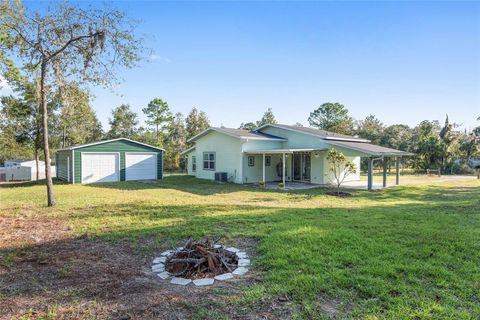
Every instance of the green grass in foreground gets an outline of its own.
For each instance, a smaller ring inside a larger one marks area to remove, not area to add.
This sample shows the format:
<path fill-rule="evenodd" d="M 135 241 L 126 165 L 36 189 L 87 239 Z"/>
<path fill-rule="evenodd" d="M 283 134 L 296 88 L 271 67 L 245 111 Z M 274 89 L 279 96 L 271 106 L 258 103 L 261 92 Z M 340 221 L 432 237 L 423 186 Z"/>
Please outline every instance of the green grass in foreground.
<path fill-rule="evenodd" d="M 85 186 L 77 185 L 55 185 L 58 204 L 54 209 L 43 207 L 45 194 L 44 187 L 36 185 L 0 189 L 0 215 L 46 215 L 67 219 L 78 235 L 85 233 L 114 241 L 127 238 L 132 240 L 144 236 L 153 236 L 159 241 L 175 242 L 182 239 L 214 234 L 224 236 L 232 241 L 246 237 L 258 240 L 257 252 L 253 261 L 255 269 L 264 271 L 264 281 L 253 287 L 246 287 L 236 303 L 248 304 L 286 294 L 298 304 L 299 318 L 318 318 L 321 301 L 334 299 L 342 302 L 344 316 L 353 318 L 428 319 L 480 319 L 480 183 L 475 181 L 406 186 L 374 192 L 352 191 L 354 197 L 342 199 L 325 195 L 326 188 L 292 192 L 265 191 L 231 184 L 221 185 L 184 176 L 171 176 L 156 185 L 137 183 L 122 183 Z M 144 254 L 150 254 L 155 247 L 140 247 Z"/>

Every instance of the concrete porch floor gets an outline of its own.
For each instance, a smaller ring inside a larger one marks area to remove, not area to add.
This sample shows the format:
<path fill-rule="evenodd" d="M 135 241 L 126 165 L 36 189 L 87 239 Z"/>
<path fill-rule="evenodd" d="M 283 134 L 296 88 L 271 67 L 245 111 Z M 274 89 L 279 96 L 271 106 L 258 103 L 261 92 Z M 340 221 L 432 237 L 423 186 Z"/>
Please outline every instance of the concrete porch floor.
<path fill-rule="evenodd" d="M 325 185 L 308 183 L 306 182 L 297 182 L 287 181 L 284 188 L 279 187 L 279 182 L 267 182 L 265 186 L 265 189 L 270 190 L 300 190 L 311 189 L 321 187 Z M 261 186 L 257 183 L 253 184 L 250 185 L 252 186 L 261 188 Z"/>

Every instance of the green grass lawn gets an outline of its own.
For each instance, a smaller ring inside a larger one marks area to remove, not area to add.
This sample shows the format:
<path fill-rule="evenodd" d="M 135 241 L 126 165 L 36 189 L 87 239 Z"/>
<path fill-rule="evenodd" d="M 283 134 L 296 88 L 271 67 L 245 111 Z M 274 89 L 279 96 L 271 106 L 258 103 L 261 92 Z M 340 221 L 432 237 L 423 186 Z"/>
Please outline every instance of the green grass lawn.
<path fill-rule="evenodd" d="M 325 195 L 328 190 L 323 188 L 292 192 L 268 191 L 228 184 L 217 184 L 184 176 L 170 176 L 158 184 L 124 183 L 89 185 L 56 185 L 55 190 L 58 204 L 55 208 L 45 208 L 45 186 L 31 185 L 0 189 L 0 217 L 47 217 L 64 220 L 72 227 L 74 237 L 86 236 L 114 242 L 127 241 L 133 244 L 138 243 L 137 250 L 147 258 L 158 251 L 158 245 L 177 244 L 184 239 L 209 235 L 223 235 L 227 242 L 241 246 L 243 239 L 252 239 L 256 242 L 255 254 L 252 258 L 254 271 L 262 275 L 262 280 L 252 285 L 245 285 L 240 293 L 231 302 L 245 307 L 285 296 L 294 302 L 294 318 L 321 318 L 329 316 L 321 307 L 327 301 L 338 301 L 338 318 L 383 319 L 480 319 L 480 183 L 476 181 L 418 184 L 372 192 L 352 190 L 353 198 L 338 198 Z M 21 243 L 2 245 L 0 236 L 0 253 L 11 252 L 12 247 L 21 247 Z M 146 243 L 138 240 L 143 238 L 154 239 Z"/>

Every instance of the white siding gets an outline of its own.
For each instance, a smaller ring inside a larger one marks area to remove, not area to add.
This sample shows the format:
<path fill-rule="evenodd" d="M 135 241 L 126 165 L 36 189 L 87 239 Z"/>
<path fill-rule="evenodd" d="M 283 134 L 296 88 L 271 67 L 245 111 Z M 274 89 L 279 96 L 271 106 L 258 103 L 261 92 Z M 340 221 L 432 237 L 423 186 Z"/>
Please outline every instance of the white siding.
<path fill-rule="evenodd" d="M 227 172 L 229 180 L 238 183 L 242 183 L 241 178 L 241 160 L 242 144 L 240 139 L 235 138 L 216 132 L 211 132 L 196 141 L 195 150 L 189 154 L 189 160 L 193 154 L 195 155 L 197 160 L 197 168 L 195 176 L 198 178 L 214 180 L 215 176 L 215 172 Z M 204 152 L 214 152 L 216 155 L 215 166 L 215 170 L 209 170 L 203 169 L 203 156 Z M 191 169 L 191 160 L 188 167 Z"/>

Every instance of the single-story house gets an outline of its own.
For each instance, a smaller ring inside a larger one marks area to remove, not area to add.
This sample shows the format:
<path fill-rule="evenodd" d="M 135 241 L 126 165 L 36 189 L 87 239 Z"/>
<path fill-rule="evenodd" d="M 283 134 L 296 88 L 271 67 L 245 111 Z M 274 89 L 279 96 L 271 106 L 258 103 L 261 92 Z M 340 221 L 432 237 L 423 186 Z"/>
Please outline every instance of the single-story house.
<path fill-rule="evenodd" d="M 0 181 L 33 181 L 37 179 L 37 168 L 35 160 L 29 160 L 13 159 L 11 160 L 6 160 L 4 163 L 4 167 L 0 167 Z M 38 161 L 39 179 L 45 179 L 45 161 Z M 52 174 L 55 175 L 55 166 L 52 166 Z"/>
<path fill-rule="evenodd" d="M 183 152 L 187 160 L 187 173 L 198 178 L 214 180 L 229 181 L 236 183 L 251 183 L 277 181 L 298 181 L 319 184 L 331 184 L 332 177 L 326 157 L 329 149 L 333 148 L 342 153 L 357 166 L 357 173 L 348 177 L 344 180 L 360 180 L 360 158 L 365 157 L 369 159 L 369 189 L 372 189 L 372 174 L 373 161 L 387 157 L 397 157 L 397 185 L 399 181 L 399 158 L 412 154 L 406 152 L 371 144 L 369 140 L 351 136 L 343 135 L 312 128 L 279 124 L 266 124 L 252 131 L 237 129 L 211 127 L 188 140 L 195 145 Z M 384 186 L 386 183 L 386 161 L 384 161 Z"/>
<path fill-rule="evenodd" d="M 75 183 L 112 182 L 121 181 L 150 180 L 163 179 L 163 149 L 128 139 L 124 138 L 115 139 L 72 146 L 64 149 L 58 150 L 56 154 L 57 178 L 64 181 Z"/>

